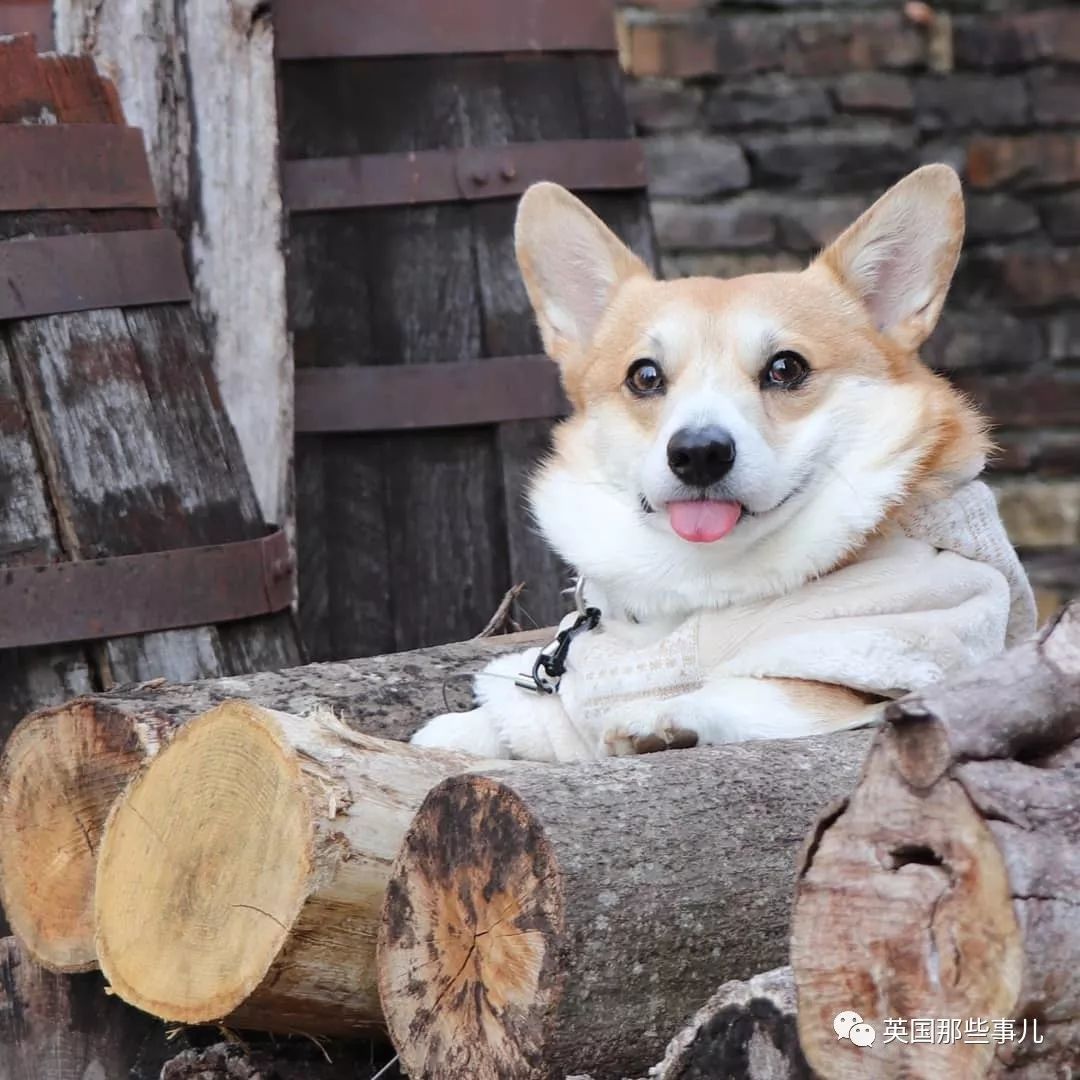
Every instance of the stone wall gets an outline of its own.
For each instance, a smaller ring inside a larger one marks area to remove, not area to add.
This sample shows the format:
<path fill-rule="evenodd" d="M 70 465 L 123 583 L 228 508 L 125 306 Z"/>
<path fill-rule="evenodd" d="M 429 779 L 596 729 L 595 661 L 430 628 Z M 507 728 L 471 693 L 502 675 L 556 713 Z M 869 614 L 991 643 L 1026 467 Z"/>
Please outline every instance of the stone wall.
<path fill-rule="evenodd" d="M 961 171 L 968 197 L 968 243 L 945 317 L 923 355 L 971 393 L 993 415 L 1000 452 L 992 474 L 1010 532 L 1024 556 L 1046 612 L 1080 589 L 1080 4 L 1038 4 L 1012 0 L 956 0 L 940 5 L 865 0 L 759 0 L 745 3 L 696 0 L 636 0 L 620 8 L 620 35 L 634 116 L 648 149 L 655 220 L 667 274 L 723 274 L 800 266 L 887 186 L 921 163 L 946 160 Z"/>

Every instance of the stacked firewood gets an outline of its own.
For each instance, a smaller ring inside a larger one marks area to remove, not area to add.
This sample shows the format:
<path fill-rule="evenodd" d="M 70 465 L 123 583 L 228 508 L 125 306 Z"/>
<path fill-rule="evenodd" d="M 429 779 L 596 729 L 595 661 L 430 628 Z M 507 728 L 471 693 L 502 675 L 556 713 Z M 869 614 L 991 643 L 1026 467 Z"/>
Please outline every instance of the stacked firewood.
<path fill-rule="evenodd" d="M 412 747 L 404 741 L 434 709 L 448 676 L 517 641 L 468 645 L 179 686 L 158 683 L 81 699 L 28 718 L 14 733 L 0 769 L 0 882 L 9 916 L 27 951 L 57 971 L 100 966 L 116 996 L 166 1021 L 337 1038 L 389 1030 L 409 1076 L 633 1076 L 662 1057 L 668 1040 L 724 982 L 784 963 L 795 849 L 823 803 L 851 789 L 867 736 L 758 743 L 569 767 L 484 761 Z"/>
<path fill-rule="evenodd" d="M 332 1038 L 389 1035 L 410 1078 L 550 1078 L 695 1077 L 1042 1075 L 1075 1058 L 1080 1008 L 1074 911 L 1079 898 L 1080 609 L 1072 609 L 1035 641 L 936 691 L 892 705 L 882 731 L 749 743 L 569 766 L 484 761 L 403 742 L 440 703 L 448 678 L 516 639 L 185 685 L 154 683 L 85 698 L 28 718 L 17 730 L 0 765 L 0 879 L 4 904 L 27 955 L 59 972 L 100 967 L 115 996 L 170 1023 Z M 884 1039 L 903 1017 L 1026 1024 L 1027 1042 Z M 213 1075 L 206 1054 L 237 1072 L 236 1054 L 219 1049 L 178 1058 L 169 1076 Z M 837 1038 L 835 1018 L 854 1011 L 877 1039 Z M 15 1054 L 21 1036 L 0 1026 Z M 243 1066 L 259 1076 L 257 1053 Z"/>

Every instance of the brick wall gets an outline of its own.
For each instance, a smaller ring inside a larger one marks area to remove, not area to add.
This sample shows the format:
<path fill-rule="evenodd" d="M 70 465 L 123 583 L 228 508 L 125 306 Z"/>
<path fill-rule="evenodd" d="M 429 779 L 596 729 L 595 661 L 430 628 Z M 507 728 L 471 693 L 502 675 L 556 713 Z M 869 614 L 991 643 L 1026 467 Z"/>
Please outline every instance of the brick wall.
<path fill-rule="evenodd" d="M 955 0 L 937 5 L 867 0 L 766 0 L 714 3 L 701 0 L 624 0 L 619 16 L 622 51 L 636 123 L 647 144 L 655 219 L 667 276 L 697 273 L 726 275 L 801 265 L 891 183 L 922 162 L 948 161 L 965 179 L 968 202 L 967 246 L 944 318 L 923 354 L 983 404 L 994 418 L 1001 452 L 991 475 L 1011 534 L 1023 554 L 1046 613 L 1080 588 L 1080 4 L 1038 4 L 1012 0 Z"/>

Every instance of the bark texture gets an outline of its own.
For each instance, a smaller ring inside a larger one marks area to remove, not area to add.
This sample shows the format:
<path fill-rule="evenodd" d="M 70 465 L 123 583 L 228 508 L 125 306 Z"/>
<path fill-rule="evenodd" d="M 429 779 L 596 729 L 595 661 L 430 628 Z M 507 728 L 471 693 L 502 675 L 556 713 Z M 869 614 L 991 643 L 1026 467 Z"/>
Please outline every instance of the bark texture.
<path fill-rule="evenodd" d="M 885 727 L 876 738 L 858 786 L 848 801 L 819 821 L 800 873 L 793 923 L 792 961 L 799 991 L 802 1046 L 812 1067 L 825 1077 L 935 1078 L 945 1076 L 1066 1076 L 1080 1058 L 1080 940 L 1076 915 L 1080 895 L 1080 607 L 1073 605 L 1034 640 L 953 681 L 890 706 Z M 854 1010 L 878 1032 L 872 1048 L 837 1039 L 831 1021 L 843 1010 Z M 896 1034 L 885 1038 L 886 1020 L 933 1019 L 934 1041 Z M 937 1024 L 955 1019 L 961 1028 L 942 1038 Z M 969 1024 L 987 1023 L 981 1038 L 972 1038 Z"/>
<path fill-rule="evenodd" d="M 851 789 L 868 742 L 865 732 L 799 740 L 749 743 L 576 766 L 538 765 L 449 778 L 428 796 L 405 837 L 387 894 L 379 951 L 379 984 L 390 1033 L 412 1080 L 559 1078 L 585 1071 L 598 1080 L 638 1075 L 663 1056 L 666 1041 L 722 983 L 785 963 L 796 847 L 823 804 Z"/>
<path fill-rule="evenodd" d="M 253 1047 L 245 1043 L 217 1043 L 212 1046 L 185 1050 L 168 1061 L 160 1073 L 160 1080 L 366 1080 L 375 1075 L 390 1056 L 379 1047 L 356 1048 L 337 1045 L 321 1046 L 307 1040 L 278 1041 L 274 1046 Z M 387 1073 L 388 1080 L 398 1080 L 398 1073 Z"/>
<path fill-rule="evenodd" d="M 650 1080 L 713 1080 L 723 1077 L 741 1080 L 814 1080 L 798 1042 L 795 983 L 791 967 L 783 967 L 740 981 L 726 982 L 695 1015 L 686 1028 L 672 1040 L 662 1061 L 650 1070 Z"/>
<path fill-rule="evenodd" d="M 382 1027 L 375 973 L 375 945 L 385 887 L 403 835 L 426 793 L 440 780 L 477 762 L 467 755 L 426 750 L 354 733 L 330 715 L 298 717 L 232 701 L 191 722 L 134 781 L 115 806 L 103 837 L 97 871 L 95 903 L 96 946 L 101 967 L 113 990 L 132 1005 L 168 1020 L 197 1023 L 226 1018 L 229 1026 L 290 1033 L 349 1035 Z"/>
<path fill-rule="evenodd" d="M 0 895 L 16 933 L 34 958 L 56 971 L 85 971 L 97 966 L 92 919 L 95 866 L 101 835 L 110 807 L 142 764 L 154 756 L 183 723 L 235 697 L 278 712 L 306 715 L 317 707 L 330 708 L 354 729 L 384 738 L 405 740 L 429 718 L 451 707 L 469 708 L 472 672 L 497 653 L 522 648 L 533 635 L 513 635 L 349 662 L 330 663 L 182 684 L 156 680 L 82 698 L 28 717 L 16 728 L 0 761 Z"/>

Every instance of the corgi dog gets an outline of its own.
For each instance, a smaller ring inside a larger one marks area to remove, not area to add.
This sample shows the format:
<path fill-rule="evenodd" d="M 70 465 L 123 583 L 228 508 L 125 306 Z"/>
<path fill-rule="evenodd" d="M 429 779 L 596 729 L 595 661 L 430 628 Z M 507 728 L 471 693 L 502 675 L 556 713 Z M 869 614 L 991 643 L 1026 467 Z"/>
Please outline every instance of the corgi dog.
<path fill-rule="evenodd" d="M 530 485 L 533 514 L 548 542 L 581 575 L 586 602 L 600 620 L 569 643 L 566 688 L 528 687 L 538 652 L 500 658 L 476 678 L 477 710 L 434 718 L 413 741 L 491 756 L 571 760 L 757 737 L 793 737 L 861 724 L 875 717 L 881 702 L 932 680 L 954 666 L 994 654 L 1031 623 L 1030 595 L 982 484 L 977 509 L 938 515 L 964 542 L 937 541 L 909 523 L 973 484 L 988 452 L 986 426 L 969 401 L 921 362 L 917 352 L 938 321 L 961 249 L 965 213 L 959 179 L 951 167 L 930 164 L 897 183 L 803 271 L 660 281 L 584 204 L 556 184 L 537 183 L 520 199 L 515 250 L 547 354 L 558 365 L 572 414 L 555 429 L 553 449 Z M 984 538 L 967 535 L 973 513 L 1002 559 L 983 558 Z M 915 594 L 938 575 L 931 599 Z"/>

